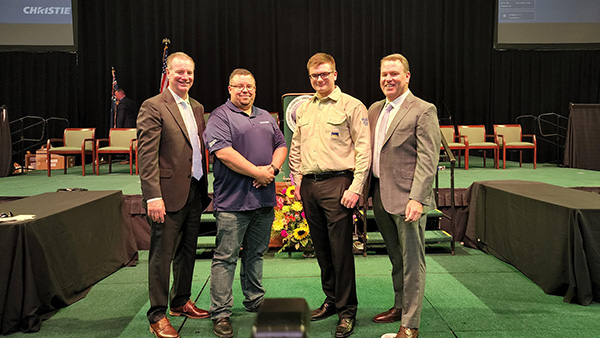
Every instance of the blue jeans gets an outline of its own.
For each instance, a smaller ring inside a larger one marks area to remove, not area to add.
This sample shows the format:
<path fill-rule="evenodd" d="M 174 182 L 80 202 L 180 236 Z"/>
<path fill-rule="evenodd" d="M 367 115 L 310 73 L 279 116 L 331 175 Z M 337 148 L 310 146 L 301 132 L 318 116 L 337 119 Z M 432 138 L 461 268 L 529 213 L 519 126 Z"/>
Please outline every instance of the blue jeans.
<path fill-rule="evenodd" d="M 242 290 L 245 297 L 243 304 L 247 311 L 255 311 L 263 302 L 265 291 L 262 285 L 263 261 L 263 254 L 268 248 L 272 224 L 274 220 L 274 207 L 266 207 L 251 211 L 231 212 L 220 211 L 215 213 L 217 227 L 216 248 L 213 255 L 211 270 L 211 285 L 210 289 L 211 299 L 210 313 L 212 319 L 231 317 L 233 302 L 232 286 L 238 257 L 241 257 L 242 265 L 240 271 L 240 281 Z"/>

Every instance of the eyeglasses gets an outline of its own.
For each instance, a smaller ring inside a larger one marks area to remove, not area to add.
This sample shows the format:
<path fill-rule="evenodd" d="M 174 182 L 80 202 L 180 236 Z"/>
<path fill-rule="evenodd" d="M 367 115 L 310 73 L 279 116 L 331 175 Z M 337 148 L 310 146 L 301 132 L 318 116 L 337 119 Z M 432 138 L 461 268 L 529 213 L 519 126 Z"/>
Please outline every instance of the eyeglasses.
<path fill-rule="evenodd" d="M 331 74 L 335 72 L 336 71 L 329 71 L 331 72 L 327 72 L 316 74 L 310 74 L 309 77 L 310 78 L 313 80 L 318 80 L 319 77 L 324 80 L 328 79 L 330 75 Z"/>
<path fill-rule="evenodd" d="M 256 86 L 252 85 L 231 85 L 229 86 L 235 89 L 240 92 L 244 90 L 245 89 L 250 92 L 255 90 L 256 88 Z"/>

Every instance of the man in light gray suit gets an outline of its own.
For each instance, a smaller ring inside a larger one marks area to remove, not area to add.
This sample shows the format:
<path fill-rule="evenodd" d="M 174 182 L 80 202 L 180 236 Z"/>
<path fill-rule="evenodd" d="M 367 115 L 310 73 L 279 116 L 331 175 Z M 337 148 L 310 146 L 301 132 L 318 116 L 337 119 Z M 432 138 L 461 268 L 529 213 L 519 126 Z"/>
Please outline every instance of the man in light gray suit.
<path fill-rule="evenodd" d="M 424 236 L 427 210 L 435 207 L 432 187 L 437 169 L 441 139 L 436 109 L 434 105 L 416 97 L 408 89 L 409 81 L 411 76 L 407 59 L 399 54 L 392 54 L 383 58 L 380 63 L 380 86 L 387 99 L 373 103 L 368 112 L 368 117 L 371 128 L 373 156 L 370 179 L 366 189 L 367 196 L 372 196 L 375 218 L 384 240 L 392 265 L 392 275 L 394 291 L 394 304 L 392 308 L 374 317 L 374 322 L 383 323 L 402 321 L 397 338 L 418 337 L 425 284 L 425 247 Z"/>

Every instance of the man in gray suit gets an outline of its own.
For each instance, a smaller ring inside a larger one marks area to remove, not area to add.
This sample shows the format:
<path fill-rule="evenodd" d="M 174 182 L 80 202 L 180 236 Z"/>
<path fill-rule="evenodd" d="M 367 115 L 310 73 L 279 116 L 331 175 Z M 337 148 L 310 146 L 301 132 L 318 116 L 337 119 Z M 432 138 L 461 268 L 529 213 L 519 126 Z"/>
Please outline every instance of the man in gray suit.
<path fill-rule="evenodd" d="M 173 327 L 166 316 L 166 310 L 170 306 L 169 315 L 174 316 L 185 316 L 189 318 L 208 318 L 208 312 L 199 308 L 190 300 L 192 279 L 201 214 L 210 202 L 207 191 L 207 179 L 203 170 L 206 166 L 206 158 L 202 156 L 204 149 L 201 137 L 205 127 L 203 114 L 205 109 L 199 102 L 189 97 L 188 93 L 193 83 L 195 64 L 191 57 L 179 51 L 170 55 L 167 60 L 167 75 L 170 85 L 162 93 L 147 100 L 142 105 L 137 119 L 138 153 L 140 168 L 140 178 L 143 198 L 147 205 L 147 215 L 151 224 L 151 246 L 149 254 L 149 270 L 148 277 L 150 305 L 147 315 L 150 325 L 150 331 L 160 338 L 178 338 L 179 334 Z M 169 295 L 169 288 L 171 261 L 173 262 L 173 284 Z"/>
<path fill-rule="evenodd" d="M 368 117 L 371 128 L 373 156 L 370 179 L 365 196 L 372 196 L 375 219 L 382 234 L 392 265 L 392 277 L 395 296 L 393 308 L 373 317 L 374 322 L 387 323 L 401 320 L 401 326 L 396 337 L 401 338 L 418 336 L 425 284 L 425 247 L 424 236 L 427 211 L 435 206 L 432 188 L 439 158 L 439 147 L 441 140 L 436 109 L 434 105 L 416 97 L 408 90 L 409 81 L 411 76 L 407 59 L 399 54 L 392 54 L 383 58 L 380 63 L 380 87 L 387 99 L 373 103 L 368 112 Z"/>

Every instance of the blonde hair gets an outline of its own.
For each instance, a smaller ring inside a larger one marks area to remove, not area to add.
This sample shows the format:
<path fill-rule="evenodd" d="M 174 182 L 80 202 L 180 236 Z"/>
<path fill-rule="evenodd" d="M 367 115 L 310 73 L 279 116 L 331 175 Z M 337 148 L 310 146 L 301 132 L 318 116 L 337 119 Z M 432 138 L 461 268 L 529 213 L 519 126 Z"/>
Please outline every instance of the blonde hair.
<path fill-rule="evenodd" d="M 380 62 L 380 66 L 384 63 L 382 62 L 391 61 L 400 61 L 402 64 L 406 73 L 409 73 L 409 64 L 407 58 L 402 55 L 398 53 L 394 53 L 386 56 L 382 58 Z"/>
<path fill-rule="evenodd" d="M 330 55 L 326 53 L 315 53 L 308 61 L 307 66 L 307 70 L 310 71 L 310 68 L 326 63 L 330 65 L 332 71 L 335 71 L 335 62 L 334 58 Z"/>
<path fill-rule="evenodd" d="M 167 58 L 167 67 L 168 69 L 172 69 L 171 66 L 173 60 L 177 58 L 177 59 L 188 60 L 192 62 L 192 64 L 194 67 L 195 69 L 195 63 L 193 59 L 188 55 L 182 52 L 176 52 L 172 54 L 170 54 Z"/>

